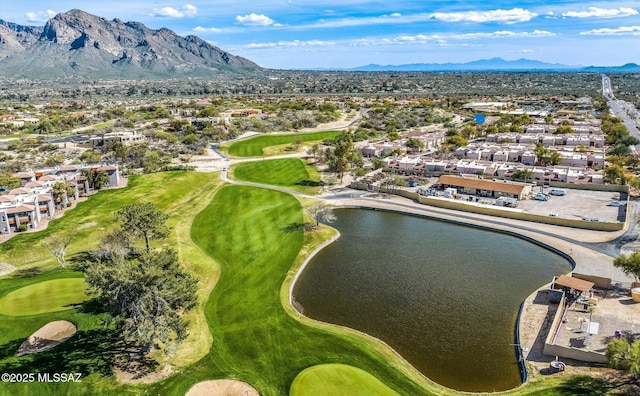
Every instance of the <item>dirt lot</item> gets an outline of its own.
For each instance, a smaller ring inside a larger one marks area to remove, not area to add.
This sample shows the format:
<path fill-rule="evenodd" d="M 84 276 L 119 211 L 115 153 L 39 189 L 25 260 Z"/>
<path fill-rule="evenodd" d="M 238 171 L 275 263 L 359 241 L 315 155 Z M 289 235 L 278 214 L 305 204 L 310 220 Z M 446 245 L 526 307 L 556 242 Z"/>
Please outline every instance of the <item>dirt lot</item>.
<path fill-rule="evenodd" d="M 627 290 L 609 290 L 601 294 L 595 307 L 592 312 L 586 312 L 577 304 L 573 304 L 567 312 L 564 323 L 560 327 L 557 339 L 557 345 L 568 345 L 577 348 L 604 353 L 608 343 L 614 336 L 615 331 L 619 330 L 622 334 L 630 338 L 636 338 L 640 329 L 640 303 L 633 302 Z M 598 334 L 590 336 L 586 331 L 588 322 L 598 323 Z"/>
<path fill-rule="evenodd" d="M 597 295 L 597 304 L 591 313 L 583 311 L 580 306 L 574 304 L 568 311 L 564 322 L 560 324 L 559 334 L 556 340 L 556 344 L 604 353 L 607 344 L 614 336 L 615 330 L 620 330 L 623 336 L 632 338 L 637 337 L 640 331 L 640 303 L 633 302 L 626 289 L 617 289 L 606 291 L 600 291 Z M 549 284 L 542 287 L 526 299 L 519 326 L 520 330 L 520 342 L 524 350 L 524 356 L 529 367 L 530 374 L 534 376 L 549 374 L 549 362 L 555 359 L 555 356 L 548 356 L 543 354 L 544 342 L 551 329 L 551 324 L 558 309 L 558 304 L 551 303 L 548 298 Z M 566 374 L 586 373 L 597 374 L 611 371 L 600 364 L 592 364 L 565 358 L 560 358 L 567 366 Z M 590 337 L 586 331 L 588 321 L 599 323 L 598 334 Z"/>

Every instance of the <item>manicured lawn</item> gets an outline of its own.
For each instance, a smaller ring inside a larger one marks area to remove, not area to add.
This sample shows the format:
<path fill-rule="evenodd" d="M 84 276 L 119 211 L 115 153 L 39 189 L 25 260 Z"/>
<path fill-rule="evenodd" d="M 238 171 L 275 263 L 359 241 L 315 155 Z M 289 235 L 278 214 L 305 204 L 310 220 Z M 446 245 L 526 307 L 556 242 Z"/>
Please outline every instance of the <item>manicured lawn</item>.
<path fill-rule="evenodd" d="M 330 364 L 311 367 L 305 370 L 298 375 L 291 386 L 290 396 L 313 396 L 317 395 L 332 396 L 339 396 L 347 394 L 351 396 L 399 396 L 398 394 L 386 386 L 376 378 L 364 371 L 351 366 L 336 364 Z"/>
<path fill-rule="evenodd" d="M 113 356 L 110 352 L 114 347 L 113 342 L 114 336 L 111 330 L 102 323 L 106 316 L 95 311 L 95 306 L 87 300 L 80 308 L 23 316 L 6 316 L 0 313 L 0 372 L 16 373 L 59 372 L 83 372 L 83 384 L 28 383 L 24 384 L 0 384 L 0 395 L 63 395 L 72 394 L 76 395 L 91 394 L 92 384 L 100 381 L 99 392 L 106 394 L 121 393 L 123 386 L 117 384 L 110 376 L 113 363 Z M 15 354 L 18 348 L 27 337 L 47 323 L 56 320 L 67 320 L 77 325 L 78 333 L 64 343 L 50 350 L 36 354 L 17 357 Z M 83 274 L 69 269 L 55 269 L 36 276 L 0 279 L 0 300 L 13 292 L 31 288 L 38 288 L 40 284 L 73 279 L 83 282 Z"/>
<path fill-rule="evenodd" d="M 215 343 L 208 356 L 188 369 L 189 378 L 178 375 L 152 387 L 152 393 L 171 388 L 173 394 L 182 394 L 197 380 L 221 378 L 237 378 L 254 386 L 264 395 L 286 395 L 296 375 L 307 367 L 321 363 L 341 363 L 361 367 L 381 379 L 388 386 L 399 389 L 401 394 L 426 394 L 419 387 L 389 365 L 384 356 L 365 347 L 362 339 L 342 334 L 332 334 L 328 331 L 302 324 L 286 313 L 280 301 L 280 288 L 303 243 L 304 235 L 298 226 L 303 220 L 300 203 L 290 195 L 275 191 L 244 186 L 226 186 L 221 189 L 207 208 L 197 216 L 193 223 L 192 238 L 206 252 L 213 256 L 221 267 L 221 276 L 205 307 L 206 314 Z"/>
<path fill-rule="evenodd" d="M 112 376 L 114 334 L 102 321 L 104 317 L 89 300 L 81 308 L 26 316 L 8 316 L 0 314 L 0 372 L 83 372 L 83 382 L 79 384 L 33 383 L 0 385 L 0 395 L 105 395 L 118 394 L 183 395 L 196 382 L 209 379 L 234 378 L 248 382 L 264 395 L 288 395 L 297 376 L 309 368 L 319 367 L 298 377 L 319 389 L 321 380 L 332 383 L 335 394 L 353 394 L 355 385 L 371 386 L 371 393 L 386 387 L 402 395 L 457 394 L 421 379 L 382 344 L 351 331 L 291 316 L 292 308 L 283 306 L 284 288 L 293 276 L 292 268 L 300 264 L 299 251 L 308 252 L 308 242 L 316 243 L 331 233 L 304 234 L 299 226 L 304 220 L 300 202 L 290 195 L 276 191 L 245 186 L 225 186 L 219 189 L 219 183 L 210 173 L 159 173 L 131 179 L 128 189 L 101 192 L 50 224 L 49 229 L 39 233 L 23 234 L 0 246 L 0 261 L 18 264 L 21 269 L 39 266 L 33 247 L 53 231 L 76 230 L 77 238 L 72 245 L 76 254 L 96 246 L 100 233 L 110 225 L 112 213 L 126 203 L 142 200 L 153 202 L 170 215 L 171 236 L 163 242 L 178 249 L 182 263 L 200 279 L 199 297 L 202 304 L 189 315 L 193 324 L 190 337 L 171 362 L 176 373 L 158 383 L 147 385 L 120 385 Z M 62 345 L 40 354 L 16 357 L 14 352 L 26 337 L 49 321 L 67 319 L 78 325 L 78 334 Z M 606 389 L 605 382 L 566 375 L 532 383 L 505 394 L 525 395 L 584 394 L 590 389 Z M 0 300 L 12 292 L 52 280 L 82 277 L 82 273 L 56 268 L 52 258 L 43 266 L 47 271 L 37 275 L 0 279 Z"/>
<path fill-rule="evenodd" d="M 186 209 L 189 215 L 188 201 L 206 193 L 211 193 L 218 182 L 212 175 L 203 173 L 167 172 L 129 178 L 128 188 L 122 189 L 105 190 L 91 196 L 89 200 L 78 203 L 74 209 L 65 209 L 64 216 L 60 219 L 52 221 L 46 229 L 36 232 L 19 234 L 0 245 L 0 262 L 10 263 L 21 269 L 35 267 L 50 269 L 58 266 L 57 262 L 44 246 L 48 238 L 56 233 L 69 232 L 73 233 L 73 240 L 67 250 L 67 260 L 72 261 L 82 259 L 82 253 L 97 248 L 100 238 L 108 228 L 116 226 L 112 216 L 117 210 L 132 202 L 143 201 L 152 202 L 170 216 L 169 226 L 173 226 L 179 221 L 185 221 L 178 212 Z M 162 242 L 155 241 L 154 246 L 160 246 Z M 196 214 L 192 212 L 190 219 Z"/>
<path fill-rule="evenodd" d="M 284 135 L 262 135 L 239 141 L 232 144 L 228 147 L 228 152 L 230 156 L 245 157 L 255 157 L 264 155 L 263 149 L 267 147 L 287 144 L 291 144 L 294 140 L 299 138 L 305 143 L 321 141 L 325 139 L 333 137 L 340 133 L 339 131 L 322 131 L 324 132 L 303 133 Z"/>
<path fill-rule="evenodd" d="M 40 284 L 54 279 L 74 277 L 82 281 L 82 273 L 57 268 L 54 260 L 41 245 L 42 241 L 52 233 L 74 230 L 74 240 L 68 250 L 68 266 L 83 258 L 82 252 L 95 248 L 102 233 L 113 224 L 113 213 L 128 203 L 142 200 L 154 203 L 170 216 L 168 223 L 173 231 L 168 238 L 153 245 L 167 244 L 178 250 L 181 263 L 199 278 L 199 305 L 187 315 L 191 325 L 188 337 L 168 361 L 177 370 L 200 359 L 208 353 L 212 340 L 204 313 L 203 306 L 219 275 L 219 266 L 193 243 L 189 234 L 194 216 L 210 203 L 220 183 L 215 175 L 203 173 L 173 172 L 131 177 L 127 188 L 100 192 L 66 213 L 62 218 L 51 222 L 46 230 L 19 235 L 0 245 L 2 261 L 17 264 L 20 269 L 9 278 L 0 278 L 0 299 L 22 288 L 38 288 Z M 113 336 L 103 323 L 104 314 L 97 314 L 95 305 L 88 301 L 81 308 L 19 317 L 0 315 L 0 372 L 30 372 L 41 371 L 56 372 L 79 371 L 84 373 L 83 384 L 37 384 L 11 385 L 9 389 L 0 387 L 0 394 L 48 395 L 67 394 L 82 395 L 130 393 L 134 387 L 117 384 L 112 377 L 113 353 Z M 68 320 L 78 325 L 79 333 L 61 346 L 34 356 L 14 357 L 15 351 L 24 339 L 48 322 L 62 319 Z"/>
<path fill-rule="evenodd" d="M 91 298 L 84 293 L 86 286 L 82 278 L 65 278 L 40 282 L 16 290 L 0 298 L 0 314 L 12 316 L 23 316 L 54 312 L 73 308 L 83 302 Z"/>
<path fill-rule="evenodd" d="M 307 165 L 301 160 L 296 158 L 284 158 L 244 163 L 239 163 L 233 167 L 233 176 L 239 180 L 289 187 L 304 192 L 312 194 L 319 190 L 318 186 L 320 177 L 315 167 Z"/>

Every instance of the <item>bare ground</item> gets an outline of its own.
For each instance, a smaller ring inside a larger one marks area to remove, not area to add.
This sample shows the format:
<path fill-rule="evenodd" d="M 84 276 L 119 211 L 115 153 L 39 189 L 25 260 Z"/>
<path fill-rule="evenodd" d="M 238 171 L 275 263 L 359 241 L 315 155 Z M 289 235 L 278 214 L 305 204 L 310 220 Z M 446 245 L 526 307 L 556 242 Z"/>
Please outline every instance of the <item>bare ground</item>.
<path fill-rule="evenodd" d="M 222 380 L 216 380 L 201 382 L 193 386 L 184 396 L 259 396 L 259 392 L 249 384 L 237 380 L 227 379 Z"/>

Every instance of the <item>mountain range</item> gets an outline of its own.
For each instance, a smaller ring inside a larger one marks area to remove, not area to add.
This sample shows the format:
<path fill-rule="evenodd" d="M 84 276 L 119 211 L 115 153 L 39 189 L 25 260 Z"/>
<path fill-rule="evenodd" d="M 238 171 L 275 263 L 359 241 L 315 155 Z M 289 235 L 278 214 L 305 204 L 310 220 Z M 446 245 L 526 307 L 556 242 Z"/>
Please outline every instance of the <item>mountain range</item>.
<path fill-rule="evenodd" d="M 182 37 L 167 28 L 156 30 L 148 28 L 140 22 L 124 22 L 119 19 L 110 20 L 75 9 L 58 14 L 42 26 L 25 26 L 0 20 L 0 77 L 11 78 L 46 79 L 61 77 L 82 77 L 106 79 L 159 79 L 189 77 L 212 77 L 226 75 L 248 75 L 267 71 L 250 60 L 229 53 L 193 35 Z M 640 72 L 640 66 L 634 63 L 618 67 L 574 66 L 547 63 L 525 59 L 511 61 L 497 58 L 463 63 L 424 63 L 382 66 L 373 64 L 349 69 L 329 69 L 348 71 L 423 71 L 427 72 L 468 71 L 531 71 Z"/>
<path fill-rule="evenodd" d="M 165 78 L 187 76 L 211 76 L 233 73 L 243 73 L 260 70 L 259 66 L 247 59 L 233 55 L 193 35 L 182 37 L 167 28 L 153 30 L 138 22 L 124 22 L 119 19 L 109 20 L 76 9 L 58 14 L 41 27 L 20 25 L 0 20 L 0 77 L 46 79 L 50 78 L 80 76 L 107 79 Z"/>
<path fill-rule="evenodd" d="M 640 72 L 640 66 L 634 63 L 630 63 L 622 66 L 589 66 L 589 67 L 547 63 L 539 61 L 526 59 L 510 60 L 505 60 L 501 58 L 494 58 L 462 63 L 424 63 L 393 65 L 383 65 L 371 64 L 343 70 L 356 71 L 395 71 L 418 72 L 435 72 L 466 71 L 470 72 L 477 71 L 564 71 L 573 72 L 577 71 L 598 72 Z"/>

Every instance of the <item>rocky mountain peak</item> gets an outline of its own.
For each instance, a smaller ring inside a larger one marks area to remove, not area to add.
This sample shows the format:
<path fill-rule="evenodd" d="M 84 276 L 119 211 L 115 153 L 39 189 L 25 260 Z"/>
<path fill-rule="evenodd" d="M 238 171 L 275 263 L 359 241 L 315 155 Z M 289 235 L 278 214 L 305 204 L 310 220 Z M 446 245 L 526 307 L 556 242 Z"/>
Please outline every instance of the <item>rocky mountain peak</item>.
<path fill-rule="evenodd" d="M 76 9 L 58 14 L 47 22 L 43 28 L 27 27 L 0 21 L 0 54 L 7 55 L 0 60 L 0 76 L 13 67 L 23 73 L 47 69 L 51 72 L 75 75 L 83 72 L 99 75 L 104 78 L 115 75 L 130 78 L 131 74 L 140 75 L 161 75 L 169 77 L 191 73 L 203 74 L 257 70 L 258 66 L 249 60 L 232 55 L 195 36 L 180 37 L 172 30 L 165 28 L 156 30 L 150 29 L 140 22 L 123 22 L 120 18 L 110 20 Z M 22 57 L 31 52 L 39 54 L 29 59 L 30 68 L 19 65 Z"/>

